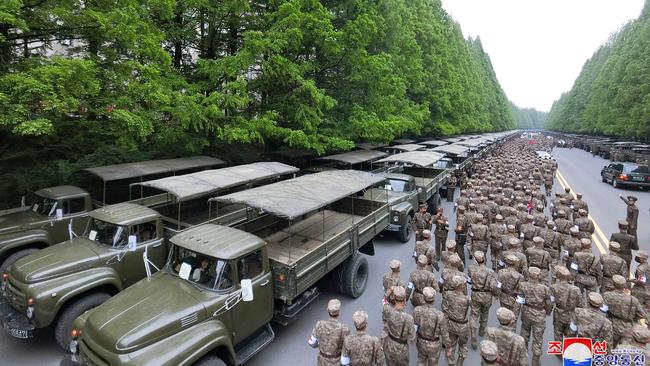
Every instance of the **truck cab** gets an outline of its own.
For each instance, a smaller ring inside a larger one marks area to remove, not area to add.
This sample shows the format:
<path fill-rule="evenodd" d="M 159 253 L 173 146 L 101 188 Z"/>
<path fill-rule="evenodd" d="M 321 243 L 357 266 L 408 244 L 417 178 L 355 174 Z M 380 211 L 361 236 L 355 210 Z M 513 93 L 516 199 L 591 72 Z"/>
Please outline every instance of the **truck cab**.
<path fill-rule="evenodd" d="M 16 261 L 3 276 L 2 288 L 3 292 L 0 298 L 0 320 L 9 334 L 17 338 L 31 338 L 35 329 L 55 324 L 55 337 L 58 344 L 66 349 L 69 344 L 72 321 L 82 313 L 100 304 L 116 293 L 145 277 L 146 273 L 142 253 L 147 252 L 148 259 L 157 266 L 164 264 L 166 253 L 161 217 L 156 211 L 136 204 L 123 203 L 108 206 L 92 211 L 86 221 L 86 226 L 76 234 L 72 231 L 74 238 L 59 245 L 46 248 Z"/>
<path fill-rule="evenodd" d="M 266 242 L 259 237 L 234 228 L 211 224 L 204 224 L 175 235 L 171 240 L 170 254 L 164 267 L 151 277 L 143 280 L 76 321 L 74 331 L 82 336 L 71 341 L 71 349 L 78 352 L 73 358 L 78 364 L 145 365 L 190 365 L 207 360 L 221 360 L 230 365 L 237 365 L 244 362 L 272 340 L 274 335 L 269 325 L 274 313 L 274 304 L 272 270 L 268 258 Z"/>
<path fill-rule="evenodd" d="M 33 202 L 27 205 L 0 213 L 0 273 L 4 273 L 7 268 L 18 259 L 38 250 L 70 239 L 69 224 L 73 231 L 80 231 L 84 229 L 87 222 L 87 213 L 93 210 L 91 197 L 88 192 L 80 188 L 72 186 L 56 186 L 35 191 Z"/>
<path fill-rule="evenodd" d="M 409 175 L 396 173 L 385 173 L 386 182 L 384 190 L 376 188 L 365 192 L 364 198 L 369 199 L 375 199 L 381 201 L 387 201 L 390 206 L 390 223 L 386 230 L 397 232 L 399 240 L 404 243 L 409 242 L 412 231 L 412 219 L 418 207 L 419 189 L 416 184 L 415 178 Z"/>

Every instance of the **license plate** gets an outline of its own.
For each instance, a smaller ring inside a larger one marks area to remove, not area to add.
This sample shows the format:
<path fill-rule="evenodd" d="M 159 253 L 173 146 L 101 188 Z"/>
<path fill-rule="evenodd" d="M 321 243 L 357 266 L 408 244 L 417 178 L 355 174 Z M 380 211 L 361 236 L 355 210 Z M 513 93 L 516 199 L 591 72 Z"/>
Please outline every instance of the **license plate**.
<path fill-rule="evenodd" d="M 28 334 L 26 330 L 22 330 L 18 329 L 9 328 L 7 329 L 10 335 L 16 338 L 25 339 L 29 338 L 28 337 Z"/>
<path fill-rule="evenodd" d="M 636 176 L 632 178 L 635 181 L 643 181 L 644 179 L 645 178 L 638 176 Z"/>

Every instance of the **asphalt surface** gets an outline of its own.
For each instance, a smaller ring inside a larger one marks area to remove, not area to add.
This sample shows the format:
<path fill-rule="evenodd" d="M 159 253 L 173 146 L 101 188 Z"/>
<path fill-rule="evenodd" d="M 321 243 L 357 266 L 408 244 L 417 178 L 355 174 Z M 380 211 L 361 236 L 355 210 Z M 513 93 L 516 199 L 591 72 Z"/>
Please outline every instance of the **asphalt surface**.
<path fill-rule="evenodd" d="M 388 271 L 388 262 L 392 259 L 397 259 L 403 262 L 402 276 L 405 280 L 415 267 L 411 254 L 414 244 L 414 239 L 405 244 L 400 244 L 392 233 L 375 239 L 375 255 L 369 258 L 369 281 L 365 293 L 358 299 L 343 298 L 334 290 L 332 284 L 324 281 L 319 286 L 321 293 L 320 297 L 300 314 L 295 322 L 286 327 L 274 325 L 276 339 L 246 364 L 251 366 L 298 365 L 316 365 L 317 351 L 307 346 L 307 339 L 317 321 L 326 317 L 326 303 L 331 298 L 340 298 L 342 302 L 342 312 L 341 319 L 353 329 L 351 317 L 353 312 L 358 309 L 366 310 L 369 314 L 369 334 L 380 335 L 381 329 L 382 275 Z M 606 238 L 596 236 L 602 245 L 611 233 L 617 230 L 616 221 L 625 218 L 626 208 L 617 195 L 635 194 L 639 198 L 639 232 L 641 249 L 649 250 L 648 240 L 650 228 L 640 223 L 650 222 L 650 193 L 636 190 L 618 190 L 600 181 L 599 171 L 607 161 L 577 149 L 555 149 L 554 154 L 558 161 L 560 174 L 573 190 L 582 193 L 589 204 L 594 219 Z M 58 365 L 64 353 L 55 346 L 52 329 L 44 329 L 36 334 L 35 339 L 25 341 L 12 338 L 0 331 L 0 365 L 43 366 Z M 560 359 L 545 354 L 546 342 L 552 340 L 552 322 L 549 316 L 544 337 L 542 365 L 562 365 Z M 477 365 L 481 362 L 478 352 L 470 349 L 465 365 Z M 444 202 L 445 213 L 450 217 L 450 227 L 454 225 L 452 203 Z M 416 365 L 416 346 L 410 346 L 410 365 Z M 496 326 L 495 304 L 489 318 L 489 326 Z M 562 190 L 563 186 L 556 180 L 554 191 Z M 443 352 L 441 356 L 440 365 L 448 365 Z M 409 304 L 406 311 L 411 312 L 413 307 Z M 441 301 L 438 295 L 437 306 Z"/>

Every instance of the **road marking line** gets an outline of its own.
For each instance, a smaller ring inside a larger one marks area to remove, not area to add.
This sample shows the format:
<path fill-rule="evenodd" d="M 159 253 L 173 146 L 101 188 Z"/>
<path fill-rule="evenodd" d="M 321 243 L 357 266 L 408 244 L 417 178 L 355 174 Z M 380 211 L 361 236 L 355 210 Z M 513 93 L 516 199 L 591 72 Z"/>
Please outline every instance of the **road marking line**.
<path fill-rule="evenodd" d="M 597 224 L 594 218 L 589 213 L 587 217 L 591 220 L 594 225 L 595 230 L 596 229 L 594 234 L 592 234 L 591 239 L 596 245 L 601 254 L 606 254 L 607 252 L 606 247 L 608 246 L 603 244 L 608 242 Z M 558 181 L 565 190 L 567 187 L 571 189 L 570 192 L 573 198 L 576 198 L 574 191 L 574 189 L 570 186 L 566 180 L 562 175 L 558 168 L 556 171 L 556 176 L 558 179 Z M 602 235 L 602 238 L 601 238 L 597 235 Z"/>

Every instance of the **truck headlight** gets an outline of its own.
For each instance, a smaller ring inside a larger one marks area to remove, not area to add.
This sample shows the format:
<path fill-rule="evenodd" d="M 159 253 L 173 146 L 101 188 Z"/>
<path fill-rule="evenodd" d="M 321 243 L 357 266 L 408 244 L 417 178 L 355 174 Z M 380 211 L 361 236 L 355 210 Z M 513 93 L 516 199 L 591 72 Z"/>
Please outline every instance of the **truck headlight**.
<path fill-rule="evenodd" d="M 34 308 L 31 306 L 26 308 L 26 316 L 28 319 L 32 319 L 33 315 Z"/>
<path fill-rule="evenodd" d="M 2 274 L 1 289 L 1 290 L 3 293 L 6 289 L 7 284 L 8 280 L 8 272 L 7 274 L 6 272 Z"/>
<path fill-rule="evenodd" d="M 399 217 L 398 216 L 394 216 L 393 219 L 394 222 L 398 222 L 399 221 Z"/>
<path fill-rule="evenodd" d="M 75 354 L 77 354 L 78 350 L 78 341 L 75 339 L 70 342 L 69 349 L 70 353 Z"/>

